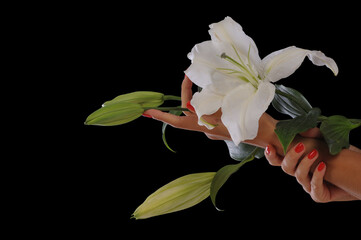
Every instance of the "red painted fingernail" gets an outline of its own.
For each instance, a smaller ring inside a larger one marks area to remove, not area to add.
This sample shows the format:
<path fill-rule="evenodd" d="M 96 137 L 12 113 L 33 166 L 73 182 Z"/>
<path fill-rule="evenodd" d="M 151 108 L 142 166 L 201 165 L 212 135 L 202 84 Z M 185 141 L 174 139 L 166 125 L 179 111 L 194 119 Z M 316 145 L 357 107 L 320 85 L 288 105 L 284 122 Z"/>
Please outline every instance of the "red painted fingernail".
<path fill-rule="evenodd" d="M 271 151 L 269 146 L 267 146 L 265 150 L 266 155 L 270 155 Z"/>
<path fill-rule="evenodd" d="M 295 152 L 298 153 L 302 152 L 304 149 L 305 148 L 303 143 L 301 141 L 300 144 L 299 142 L 295 148 Z"/>
<path fill-rule="evenodd" d="M 310 160 L 314 158 L 317 154 L 318 153 L 316 149 L 312 150 L 308 155 L 308 159 L 310 159 Z"/>
<path fill-rule="evenodd" d="M 190 111 L 195 112 L 195 110 L 193 106 L 191 104 L 189 100 L 186 105 L 186 106 Z"/>
<path fill-rule="evenodd" d="M 325 163 L 323 162 L 321 162 L 318 167 L 317 169 L 318 171 L 322 171 L 325 167 Z"/>
<path fill-rule="evenodd" d="M 142 115 L 143 117 L 152 118 L 152 116 L 148 114 L 143 113 Z"/>

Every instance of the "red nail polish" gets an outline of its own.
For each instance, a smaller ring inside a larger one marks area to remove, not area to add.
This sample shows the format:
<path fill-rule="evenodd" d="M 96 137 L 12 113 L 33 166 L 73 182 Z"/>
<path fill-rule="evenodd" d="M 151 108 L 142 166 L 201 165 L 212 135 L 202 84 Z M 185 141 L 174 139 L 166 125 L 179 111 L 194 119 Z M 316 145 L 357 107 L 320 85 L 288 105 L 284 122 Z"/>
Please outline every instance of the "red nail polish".
<path fill-rule="evenodd" d="M 295 148 L 295 152 L 297 153 L 301 153 L 304 149 L 305 148 L 303 143 L 301 141 L 300 144 L 299 142 Z"/>
<path fill-rule="evenodd" d="M 321 162 L 318 167 L 317 169 L 318 171 L 322 171 L 325 167 L 325 163 L 323 162 Z"/>
<path fill-rule="evenodd" d="M 267 146 L 265 150 L 266 155 L 270 155 L 271 151 L 269 146 Z"/>
<path fill-rule="evenodd" d="M 186 105 L 186 106 L 190 111 L 195 112 L 195 110 L 193 106 L 191 104 L 189 100 Z"/>
<path fill-rule="evenodd" d="M 152 116 L 148 114 L 143 113 L 142 115 L 143 117 L 152 118 Z"/>
<path fill-rule="evenodd" d="M 312 150 L 308 155 L 308 159 L 310 159 L 310 160 L 314 158 L 317 154 L 318 153 L 316 149 Z"/>

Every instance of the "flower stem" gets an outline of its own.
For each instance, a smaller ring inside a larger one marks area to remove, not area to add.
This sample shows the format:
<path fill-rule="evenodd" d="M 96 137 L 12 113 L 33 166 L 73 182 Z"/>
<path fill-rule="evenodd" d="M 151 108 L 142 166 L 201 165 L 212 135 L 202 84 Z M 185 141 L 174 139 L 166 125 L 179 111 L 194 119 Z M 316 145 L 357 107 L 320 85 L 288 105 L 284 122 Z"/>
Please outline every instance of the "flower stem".
<path fill-rule="evenodd" d="M 164 95 L 164 101 L 171 100 L 176 100 L 181 101 L 181 97 L 172 95 Z"/>
<path fill-rule="evenodd" d="M 326 120 L 328 118 L 326 116 L 320 115 L 317 119 L 318 122 L 322 122 Z"/>
<path fill-rule="evenodd" d="M 180 107 L 157 107 L 155 108 L 144 108 L 144 111 L 151 109 L 154 109 L 164 111 L 178 110 L 179 111 L 189 111 L 189 109 Z"/>

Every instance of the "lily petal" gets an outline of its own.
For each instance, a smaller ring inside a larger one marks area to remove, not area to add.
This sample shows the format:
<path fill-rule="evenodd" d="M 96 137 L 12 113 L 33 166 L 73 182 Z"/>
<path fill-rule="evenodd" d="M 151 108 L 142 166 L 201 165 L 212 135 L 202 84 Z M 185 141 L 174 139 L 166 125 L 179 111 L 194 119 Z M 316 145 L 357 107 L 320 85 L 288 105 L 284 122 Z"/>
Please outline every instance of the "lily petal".
<path fill-rule="evenodd" d="M 274 52 L 265 57 L 262 61 L 264 65 L 264 76 L 267 80 L 271 82 L 275 82 L 279 80 L 287 77 L 294 73 L 300 66 L 306 56 L 312 61 L 312 63 L 318 66 L 322 66 L 326 65 L 336 76 L 338 73 L 338 69 L 337 65 L 334 60 L 326 56 L 320 51 L 312 51 L 299 48 L 293 46 Z"/>
<path fill-rule="evenodd" d="M 260 72 L 262 67 L 261 60 L 259 56 L 258 49 L 255 43 L 252 38 L 245 34 L 240 24 L 239 24 L 229 17 L 226 17 L 224 20 L 217 23 L 211 24 L 210 27 L 209 34 L 211 35 L 212 41 L 217 42 L 229 43 L 230 45 L 235 47 L 239 51 L 240 55 L 248 57 L 249 55 L 250 60 L 255 67 L 258 72 Z M 231 54 L 228 51 L 227 54 Z"/>
<path fill-rule="evenodd" d="M 198 124 L 202 126 L 206 126 L 208 129 L 212 129 L 215 127 L 212 125 L 208 124 L 204 121 L 200 120 L 203 115 L 210 115 L 214 113 L 221 107 L 223 99 L 223 95 L 222 97 L 211 90 L 206 88 L 199 92 L 195 93 L 191 101 L 191 104 L 194 108 L 198 117 Z"/>
<path fill-rule="evenodd" d="M 192 62 L 191 66 L 184 72 L 191 80 L 193 82 L 197 85 L 203 88 L 207 87 L 208 85 L 212 84 L 212 74 L 219 68 L 229 68 L 229 64 L 220 57 L 223 52 L 223 47 L 221 47 L 222 44 L 216 44 L 211 41 L 206 41 L 195 45 L 191 51 L 188 55 L 188 57 Z"/>
<path fill-rule="evenodd" d="M 228 130 L 234 143 L 237 145 L 244 140 L 253 139 L 257 136 L 259 123 L 259 119 L 266 110 L 273 99 L 275 93 L 275 89 L 274 85 L 268 82 L 262 81 L 259 85 L 257 91 L 250 83 L 241 85 L 235 89 L 224 98 L 222 108 L 222 115 L 221 119 Z"/>
<path fill-rule="evenodd" d="M 231 75 L 224 74 L 221 72 L 214 72 L 212 76 L 212 84 L 209 88 L 221 95 L 225 95 L 229 92 L 233 90 L 237 87 L 242 84 L 244 84 L 248 83 L 234 76 L 229 76 Z"/>
<path fill-rule="evenodd" d="M 252 139 L 256 137 L 258 132 L 259 124 L 259 119 L 268 108 L 274 97 L 275 93 L 275 86 L 271 83 L 265 81 L 261 81 L 258 87 L 258 89 L 254 96 L 250 99 L 247 110 L 245 118 L 245 124 L 248 131 L 249 136 L 245 139 Z"/>

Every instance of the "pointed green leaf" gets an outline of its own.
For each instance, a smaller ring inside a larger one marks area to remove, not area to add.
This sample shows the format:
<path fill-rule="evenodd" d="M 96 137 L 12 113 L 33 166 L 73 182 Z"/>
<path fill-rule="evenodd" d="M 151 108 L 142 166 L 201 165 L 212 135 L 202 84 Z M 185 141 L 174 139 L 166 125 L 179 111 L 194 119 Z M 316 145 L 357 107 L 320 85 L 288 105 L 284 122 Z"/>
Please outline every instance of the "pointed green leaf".
<path fill-rule="evenodd" d="M 163 123 L 162 128 L 162 138 L 163 142 L 165 145 L 171 152 L 176 153 L 173 149 L 171 149 L 166 140 L 165 134 L 166 128 L 168 125 L 167 123 Z M 173 115 L 179 116 L 183 113 L 182 112 L 181 110 L 172 110 L 168 112 L 171 114 L 175 114 Z"/>
<path fill-rule="evenodd" d="M 293 118 L 303 115 L 309 112 L 312 108 L 310 104 L 302 94 L 296 90 L 282 85 L 275 85 L 276 89 L 275 97 L 274 98 L 272 102 L 273 107 L 278 111 L 284 114 L 286 114 L 292 117 Z"/>
<path fill-rule="evenodd" d="M 361 124 L 361 120 L 355 119 L 347 119 L 346 117 L 338 115 L 329 117 L 321 123 L 320 129 L 322 133 L 324 138 L 328 145 L 330 153 L 334 155 L 338 154 L 343 148 L 347 148 L 350 146 L 349 141 L 349 134 L 351 130 L 360 126 Z"/>
<path fill-rule="evenodd" d="M 311 128 L 312 128 L 316 127 L 318 122 L 317 121 L 321 113 L 320 109 L 316 108 L 314 108 L 311 110 L 306 114 L 297 117 L 293 119 L 280 121 L 277 123 L 275 131 L 283 147 L 284 151 L 284 153 L 286 153 L 289 145 L 297 134 L 305 131 Z"/>
<path fill-rule="evenodd" d="M 218 170 L 212 181 L 210 189 L 210 196 L 213 204 L 217 210 L 221 211 L 216 205 L 216 197 L 219 190 L 222 187 L 232 174 L 239 170 L 239 168 L 245 164 L 246 163 L 253 160 L 254 159 L 254 155 L 237 164 L 227 165 Z"/>

